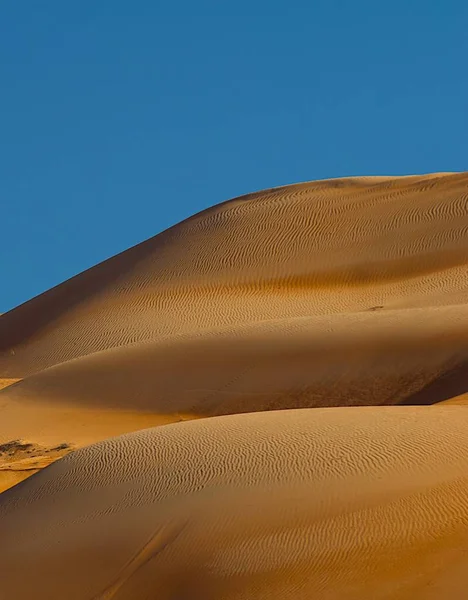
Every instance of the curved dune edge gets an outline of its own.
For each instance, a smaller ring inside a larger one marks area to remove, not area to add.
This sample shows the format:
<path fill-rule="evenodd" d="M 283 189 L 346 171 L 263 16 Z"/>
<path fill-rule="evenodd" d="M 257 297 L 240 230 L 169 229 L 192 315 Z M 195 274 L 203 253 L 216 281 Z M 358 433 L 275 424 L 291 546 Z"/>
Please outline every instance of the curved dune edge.
<path fill-rule="evenodd" d="M 466 388 L 468 306 L 458 305 L 428 309 L 411 309 L 358 314 L 273 321 L 197 335 L 106 351 L 64 363 L 23 380 L 0 393 L 1 416 L 0 442 L 8 442 L 23 437 L 37 444 L 53 445 L 65 442 L 77 448 L 117 435 L 144 428 L 196 418 L 256 411 L 342 405 L 353 406 L 379 404 L 431 404 L 446 400 Z M 26 468 L 13 479 L 11 473 L 4 470 L 0 454 L 0 492 L 34 473 Z"/>
<path fill-rule="evenodd" d="M 360 600 L 465 599 L 468 546 L 468 414 L 464 408 L 446 406 L 435 410 L 429 407 L 375 407 L 289 410 L 218 417 L 164 426 L 114 438 L 77 451 L 0 496 L 0 573 L 4 593 L 19 600 L 62 597 L 137 600 L 157 593 L 160 598 L 293 599 Z"/>
<path fill-rule="evenodd" d="M 284 408 L 411 403 L 433 404 L 466 391 L 466 366 L 468 362 L 468 304 L 442 307 L 316 316 L 273 320 L 221 329 L 104 351 L 63 363 L 24 380 L 0 395 L 21 402 L 25 399 L 59 404 L 63 402 L 88 407 L 140 411 L 168 415 L 179 413 L 208 416 Z"/>

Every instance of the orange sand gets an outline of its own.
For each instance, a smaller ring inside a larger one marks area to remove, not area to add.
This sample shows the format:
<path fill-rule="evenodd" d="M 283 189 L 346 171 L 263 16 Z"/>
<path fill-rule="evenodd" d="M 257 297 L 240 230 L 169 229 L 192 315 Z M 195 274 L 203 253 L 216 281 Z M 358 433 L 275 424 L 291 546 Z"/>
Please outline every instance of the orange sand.
<path fill-rule="evenodd" d="M 226 416 L 174 424 L 117 437 L 77 451 L 0 496 L 0 579 L 4 594 L 17 600 L 64 598 L 136 600 L 140 598 L 193 599 L 356 600 L 438 600 L 445 597 L 456 600 L 466 598 L 466 561 L 468 552 L 468 413 L 464 407 L 363 407 L 280 411 Z"/>
<path fill-rule="evenodd" d="M 138 600 L 149 598 L 258 599 L 262 598 L 385 599 L 465 598 L 467 542 L 468 417 L 464 406 L 468 392 L 468 173 L 393 178 L 354 178 L 306 183 L 256 193 L 215 206 L 52 289 L 0 317 L 0 492 L 0 549 L 0 591 L 18 600 L 56 598 Z"/>

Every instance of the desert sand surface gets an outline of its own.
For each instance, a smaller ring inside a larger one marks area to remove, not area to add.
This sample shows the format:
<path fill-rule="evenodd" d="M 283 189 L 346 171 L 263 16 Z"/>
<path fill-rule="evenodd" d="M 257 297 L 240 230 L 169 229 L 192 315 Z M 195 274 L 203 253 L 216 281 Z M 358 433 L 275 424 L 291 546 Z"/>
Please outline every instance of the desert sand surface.
<path fill-rule="evenodd" d="M 0 406 L 6 406 L 0 436 L 5 441 L 27 436 L 41 444 L 43 439 L 23 430 L 25 420 L 36 419 L 40 408 L 57 411 L 55 419 L 63 422 L 74 410 L 79 423 L 68 442 L 77 445 L 101 439 L 89 435 L 81 442 L 89 408 L 100 411 L 102 427 L 108 414 L 113 436 L 132 429 L 131 424 L 115 427 L 113 412 L 136 413 L 135 420 L 148 426 L 194 417 L 283 408 L 329 406 L 436 403 L 464 393 L 468 355 L 468 243 L 468 173 L 402 177 L 353 178 L 303 183 L 248 195 L 215 206 L 44 293 L 0 317 L 0 377 L 24 380 L 0 392 Z M 40 436 L 57 435 L 53 417 L 41 420 Z M 16 419 L 16 407 L 24 416 Z"/>
<path fill-rule="evenodd" d="M 0 443 L 24 437 L 40 444 L 67 443 L 80 446 L 129 431 L 194 418 L 286 408 L 411 404 L 432 404 L 457 396 L 466 384 L 468 337 L 468 306 L 457 306 L 385 311 L 377 320 L 371 312 L 264 322 L 204 336 L 192 336 L 113 349 L 66 362 L 29 377 L 0 393 L 1 412 Z M 0 490 L 5 487 L 0 470 Z"/>
<path fill-rule="evenodd" d="M 320 181 L 282 187 L 241 197 L 210 208 L 73 278 L 0 317 L 0 377 L 23 378 L 53 365 L 103 350 L 187 334 L 203 334 L 213 329 L 271 320 L 369 311 L 378 314 L 390 310 L 466 304 L 468 297 L 467 281 L 468 173 L 458 173 L 392 178 L 354 178 Z"/>
<path fill-rule="evenodd" d="M 0 316 L 0 493 L 0 596 L 40 599 L 209 599 L 299 598 L 348 599 L 465 598 L 467 553 L 468 399 L 468 173 L 440 173 L 407 177 L 363 177 L 310 182 L 258 192 L 219 204 L 96 266 Z"/>
<path fill-rule="evenodd" d="M 73 450 L 73 446 L 67 443 L 63 443 L 44 447 L 26 440 L 18 439 L 3 443 L 0 443 L 0 492 L 11 487 L 61 458 L 69 452 Z"/>
<path fill-rule="evenodd" d="M 430 407 L 365 407 L 291 410 L 224 416 L 163 426 L 120 436 L 74 452 L 33 477 L 0 495 L 0 578 L 5 595 L 19 600 L 60 598 L 133 600 L 139 598 L 183 599 L 338 599 L 357 600 L 466 598 L 466 563 L 468 556 L 468 413 L 464 407 L 434 408 Z"/>
<path fill-rule="evenodd" d="M 57 404 L 33 400 L 19 403 L 14 401 L 0 399 L 0 492 L 23 480 L 64 455 L 73 449 L 126 432 L 183 420 L 192 416 L 147 414 L 143 412 L 81 407 L 76 404 L 68 404 L 64 402 Z M 13 452 L 12 449 L 25 444 L 30 445 L 24 453 Z M 29 456 L 29 451 L 34 447 L 33 457 Z"/>

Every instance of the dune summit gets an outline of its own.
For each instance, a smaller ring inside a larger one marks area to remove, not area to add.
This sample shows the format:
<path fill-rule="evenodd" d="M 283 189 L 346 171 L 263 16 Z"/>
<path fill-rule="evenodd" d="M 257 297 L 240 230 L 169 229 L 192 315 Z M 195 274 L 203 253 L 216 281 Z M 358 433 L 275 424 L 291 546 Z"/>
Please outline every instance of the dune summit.
<path fill-rule="evenodd" d="M 420 176 L 352 178 L 310 182 L 258 192 L 217 205 L 108 260 L 0 316 L 0 493 L 0 548 L 0 593 L 17 599 L 188 600 L 320 598 L 326 600 L 465 599 L 468 546 L 468 418 L 466 412 L 468 353 L 468 173 L 444 173 Z"/>

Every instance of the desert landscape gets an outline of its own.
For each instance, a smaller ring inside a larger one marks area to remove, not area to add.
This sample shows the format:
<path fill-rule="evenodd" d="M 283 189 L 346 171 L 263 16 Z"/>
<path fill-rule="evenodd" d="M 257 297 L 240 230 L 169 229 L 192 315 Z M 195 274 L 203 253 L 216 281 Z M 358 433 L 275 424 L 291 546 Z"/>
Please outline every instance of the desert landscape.
<path fill-rule="evenodd" d="M 0 597 L 28 600 L 165 600 L 312 600 L 465 600 L 468 583 L 468 239 L 468 172 L 398 177 L 360 177 L 314 181 L 257 192 L 216 205 L 45 292 L 0 316 Z"/>

